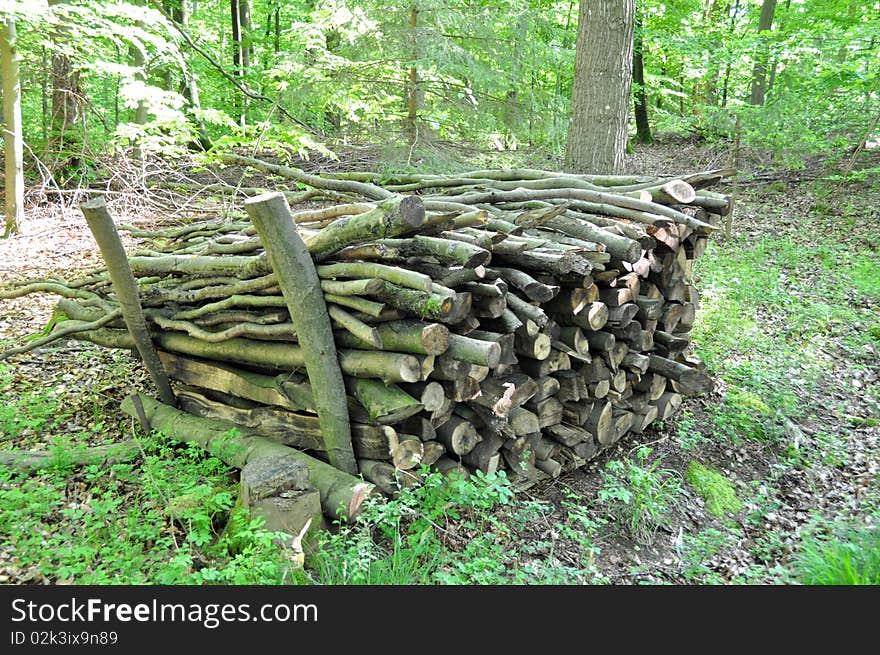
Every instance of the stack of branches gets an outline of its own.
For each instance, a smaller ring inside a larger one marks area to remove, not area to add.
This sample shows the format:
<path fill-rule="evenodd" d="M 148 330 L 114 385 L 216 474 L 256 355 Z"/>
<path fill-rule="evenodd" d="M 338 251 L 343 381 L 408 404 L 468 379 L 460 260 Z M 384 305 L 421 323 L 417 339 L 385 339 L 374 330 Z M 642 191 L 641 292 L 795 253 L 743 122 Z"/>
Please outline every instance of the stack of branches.
<path fill-rule="evenodd" d="M 317 269 L 347 394 L 352 447 L 360 474 L 388 495 L 419 480 L 423 465 L 445 472 L 505 470 L 525 485 L 578 467 L 631 432 L 640 433 L 655 421 L 669 419 L 686 395 L 705 393 L 714 386 L 700 364 L 686 355 L 700 297 L 691 280 L 692 264 L 731 207 L 727 197 L 705 189 L 734 173 L 727 169 L 671 178 L 575 175 L 536 170 L 477 170 L 459 176 L 409 175 L 382 178 L 373 172 L 314 176 L 293 168 L 230 155 L 230 163 L 251 166 L 308 187 L 344 195 L 354 202 L 295 212 L 292 217 Z M 243 218 L 200 222 L 152 232 L 130 230 L 150 244 L 129 256 L 147 323 L 182 410 L 203 417 L 224 420 L 327 460 L 316 408 L 316 397 L 327 391 L 310 385 L 290 310 L 253 223 Z M 106 347 L 133 348 L 107 273 L 99 270 L 77 281 L 42 280 L 0 292 L 0 299 L 47 291 L 61 296 L 53 333 L 1 358 L 63 336 L 88 340 Z"/>

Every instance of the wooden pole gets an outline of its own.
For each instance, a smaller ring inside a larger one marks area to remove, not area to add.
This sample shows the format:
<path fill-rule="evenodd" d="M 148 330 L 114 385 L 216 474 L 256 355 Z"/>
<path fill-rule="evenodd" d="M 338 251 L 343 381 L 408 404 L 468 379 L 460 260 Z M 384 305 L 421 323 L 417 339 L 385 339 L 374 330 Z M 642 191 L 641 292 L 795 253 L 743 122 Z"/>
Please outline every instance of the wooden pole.
<path fill-rule="evenodd" d="M 98 197 L 80 204 L 81 210 L 96 240 L 107 267 L 113 288 L 117 296 L 125 323 L 137 349 L 158 391 L 163 404 L 176 405 L 176 400 L 169 381 L 153 343 L 140 302 L 137 283 L 129 266 L 124 248 L 112 218 L 108 211 L 103 197 Z"/>
<path fill-rule="evenodd" d="M 260 237 L 285 300 L 301 347 L 306 368 L 315 396 L 315 402 L 330 464 L 343 471 L 356 474 L 357 466 L 353 452 L 345 386 L 339 364 L 330 320 L 314 262 L 292 219 L 286 199 L 279 193 L 268 193 L 246 200 L 245 207 Z"/>

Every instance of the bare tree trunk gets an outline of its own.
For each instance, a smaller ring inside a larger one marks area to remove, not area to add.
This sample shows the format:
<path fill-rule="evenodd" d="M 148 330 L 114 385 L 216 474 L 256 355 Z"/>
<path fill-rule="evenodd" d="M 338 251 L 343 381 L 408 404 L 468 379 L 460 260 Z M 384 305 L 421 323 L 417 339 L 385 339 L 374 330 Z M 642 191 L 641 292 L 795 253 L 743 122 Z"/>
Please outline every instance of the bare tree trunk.
<path fill-rule="evenodd" d="M 83 117 L 80 110 L 80 101 L 79 72 L 73 69 L 67 55 L 57 53 L 52 56 L 51 148 L 58 154 L 52 167 L 55 174 L 63 173 L 64 169 L 71 170 L 79 167 L 82 144 L 82 127 Z M 64 4 L 66 0 L 49 0 L 49 6 Z M 76 153 L 67 151 L 75 147 L 79 148 Z M 67 30 L 62 26 L 59 30 L 63 34 Z M 58 179 L 59 184 L 64 184 L 66 180 Z"/>
<path fill-rule="evenodd" d="M 644 74 L 642 24 L 641 16 L 637 14 L 635 27 L 633 54 L 633 81 L 637 86 L 635 94 L 634 110 L 637 134 L 637 140 L 642 143 L 649 143 L 653 142 L 648 115 L 647 102 Z"/>
<path fill-rule="evenodd" d="M 271 2 L 267 9 L 265 33 L 265 38 L 267 43 L 271 35 L 273 41 L 273 52 L 277 55 L 280 51 L 280 5 L 276 2 Z"/>
<path fill-rule="evenodd" d="M 410 147 L 414 145 L 418 137 L 418 110 L 419 104 L 418 71 L 415 63 L 418 58 L 418 38 L 417 33 L 419 9 L 417 4 L 413 3 L 410 8 L 410 21 L 411 57 L 412 61 L 409 70 L 407 89 L 407 129 Z"/>
<path fill-rule="evenodd" d="M 15 23 L 11 18 L 4 23 L 0 21 L 0 71 L 2 73 L 3 109 L 3 134 L 5 150 L 5 191 L 6 199 L 5 208 L 6 216 L 4 237 L 19 231 L 21 221 L 23 217 L 24 193 L 23 164 L 23 144 L 21 110 L 21 88 L 19 76 L 19 66 L 16 42 L 16 32 Z"/>
<path fill-rule="evenodd" d="M 779 61 L 778 56 L 774 54 L 772 57 L 772 63 L 768 81 L 766 87 L 766 92 L 769 93 L 774 87 Z M 791 0 L 786 0 L 785 9 L 788 10 L 791 4 Z M 781 19 L 777 21 L 777 26 L 781 29 Z M 873 48 L 873 42 L 870 47 Z"/>
<path fill-rule="evenodd" d="M 41 74 L 40 78 L 41 96 L 41 130 L 42 138 L 44 142 L 48 140 L 49 113 L 49 75 L 47 71 L 49 69 L 45 46 L 41 46 L 40 50 L 41 56 Z"/>
<path fill-rule="evenodd" d="M 559 114 L 558 109 L 560 102 L 562 83 L 562 77 L 559 70 L 556 70 L 554 75 L 555 77 L 555 94 L 553 106 L 553 134 L 556 135 L 559 131 Z M 562 43 L 562 50 L 565 51 L 569 48 L 569 41 L 571 18 L 572 11 L 575 3 L 574 0 L 569 0 L 567 11 Z"/>
<path fill-rule="evenodd" d="M 721 106 L 726 108 L 728 98 L 730 77 L 732 69 L 732 62 L 728 52 L 723 82 Z M 732 10 L 730 12 L 730 21 L 728 33 L 729 40 L 726 46 L 729 46 L 729 41 L 732 40 L 736 23 L 736 18 L 739 12 L 740 6 L 740 0 L 735 0 Z"/>
<path fill-rule="evenodd" d="M 565 163 L 566 171 L 589 173 L 616 173 L 622 169 L 627 137 L 628 115 L 632 77 L 632 64 L 635 0 L 581 0 L 569 134 Z"/>
<path fill-rule="evenodd" d="M 190 104 L 191 108 L 197 112 L 201 110 L 199 91 L 195 76 L 189 65 L 183 72 L 183 80 L 181 84 L 181 93 Z M 179 25 L 182 30 L 186 31 L 188 27 L 189 13 L 186 0 L 180 0 L 172 9 L 171 16 L 173 21 Z M 204 151 L 212 146 L 203 118 L 196 116 L 196 125 L 199 133 L 198 144 L 192 144 L 200 146 Z"/>
<path fill-rule="evenodd" d="M 766 43 L 761 41 L 757 52 L 749 103 L 755 106 L 759 106 L 764 104 L 767 88 L 767 60 Z M 759 36 L 771 29 L 775 11 L 777 0 L 763 0 L 758 29 Z"/>
<path fill-rule="evenodd" d="M 250 34 L 250 11 L 249 0 L 230 0 L 233 44 L 234 44 L 233 59 L 235 74 L 243 84 L 250 65 L 252 53 Z M 248 101 L 247 96 L 240 96 L 239 100 L 240 122 L 244 126 L 246 119 L 246 112 Z"/>
<path fill-rule="evenodd" d="M 129 47 L 129 54 L 132 60 L 132 64 L 138 70 L 135 74 L 136 78 L 145 84 L 147 83 L 147 74 L 145 66 L 146 59 L 145 54 L 140 45 L 132 43 Z M 136 108 L 134 122 L 138 125 L 146 125 L 148 116 L 147 106 L 144 100 L 140 100 Z M 133 156 L 136 161 L 143 162 L 143 153 L 141 145 L 142 135 L 138 136 L 133 149 Z M 143 28 L 143 23 L 140 20 L 136 23 L 139 27 Z M 142 0 L 135 0 L 135 4 L 139 5 L 143 4 Z"/>
<path fill-rule="evenodd" d="M 717 105 L 718 88 L 721 77 L 721 59 L 710 54 L 707 59 L 706 74 L 703 78 L 701 88 L 703 102 L 708 105 Z M 704 10 L 702 19 L 704 25 L 717 25 L 723 22 L 725 14 L 729 9 L 727 0 L 710 0 Z"/>

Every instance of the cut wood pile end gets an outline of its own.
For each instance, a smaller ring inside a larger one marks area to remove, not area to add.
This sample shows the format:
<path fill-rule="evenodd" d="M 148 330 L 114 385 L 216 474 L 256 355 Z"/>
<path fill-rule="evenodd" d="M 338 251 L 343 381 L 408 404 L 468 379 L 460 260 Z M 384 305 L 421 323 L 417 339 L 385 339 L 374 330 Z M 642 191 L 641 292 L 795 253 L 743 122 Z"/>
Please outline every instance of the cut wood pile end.
<path fill-rule="evenodd" d="M 722 170 L 672 178 L 572 175 L 532 170 L 483 170 L 457 176 L 417 175 L 381 179 L 370 173 L 320 177 L 238 156 L 231 161 L 252 165 L 352 201 L 291 215 L 317 275 L 313 289 L 291 291 L 275 274 L 279 269 L 276 238 L 256 219 L 271 197 L 246 202 L 251 220 L 202 222 L 150 233 L 150 248 L 129 254 L 128 262 L 137 281 L 144 314 L 165 371 L 174 381 L 178 407 L 196 416 L 224 420 L 332 463 L 319 415 L 329 403 L 345 401 L 356 471 L 386 494 L 418 481 L 424 464 L 441 471 L 506 470 L 511 478 L 527 483 L 575 469 L 618 440 L 673 415 L 685 395 L 705 393 L 714 386 L 700 364 L 686 355 L 700 297 L 691 279 L 692 264 L 731 205 L 725 196 L 705 189 L 734 172 Z M 39 291 L 61 294 L 56 332 L 110 347 L 133 348 L 108 275 L 100 271 L 75 282 L 41 281 L 2 292 L 1 298 Z M 308 374 L 334 353 L 302 347 L 303 330 L 313 331 L 314 292 L 329 319 L 343 386 L 335 391 L 311 386 Z"/>

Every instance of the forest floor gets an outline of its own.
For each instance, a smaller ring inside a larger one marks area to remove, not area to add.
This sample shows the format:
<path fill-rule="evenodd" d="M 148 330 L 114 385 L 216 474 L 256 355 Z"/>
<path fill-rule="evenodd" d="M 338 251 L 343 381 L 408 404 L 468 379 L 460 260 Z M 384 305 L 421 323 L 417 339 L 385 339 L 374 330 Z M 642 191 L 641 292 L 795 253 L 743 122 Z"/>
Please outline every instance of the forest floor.
<path fill-rule="evenodd" d="M 730 584 L 859 581 L 858 573 L 872 556 L 876 576 L 880 547 L 880 278 L 877 261 L 880 238 L 880 180 L 821 178 L 795 171 L 720 190 L 737 194 L 732 235 L 714 239 L 694 270 L 702 298 L 694 335 L 695 349 L 719 383 L 714 394 L 688 401 L 675 420 L 622 442 L 583 469 L 524 491 L 492 512 L 490 541 L 481 542 L 482 552 L 457 545 L 473 524 L 447 523 L 449 557 L 442 575 L 416 574 L 377 581 L 418 582 L 516 582 L 650 584 Z M 46 449 L 57 454 L 57 465 L 29 478 L 0 468 L 0 583 L 169 582 L 268 582 L 273 575 L 258 563 L 272 545 L 259 535 L 252 549 L 217 551 L 215 529 L 232 501 L 235 475 L 214 459 L 143 437 L 141 456 L 132 462 L 74 467 L 65 458 L 72 448 L 115 442 L 137 435 L 137 429 L 117 406 L 132 389 L 148 389 L 146 375 L 130 355 L 75 341 L 62 341 L 0 363 L 0 449 Z M 70 279 L 98 265 L 98 254 L 76 207 L 39 202 L 28 209 L 23 235 L 0 242 L 2 283 L 53 275 Z M 726 155 L 707 148 L 675 144 L 636 150 L 628 166 L 642 173 L 683 172 L 724 165 Z M 35 295 L 0 302 L 0 351 L 44 329 L 52 315 L 53 297 Z M 110 205 L 119 221 L 144 226 L 170 220 L 147 202 Z M 377 160 L 359 154 L 350 166 L 363 169 Z M 312 581 L 339 580 L 314 573 Z"/>

